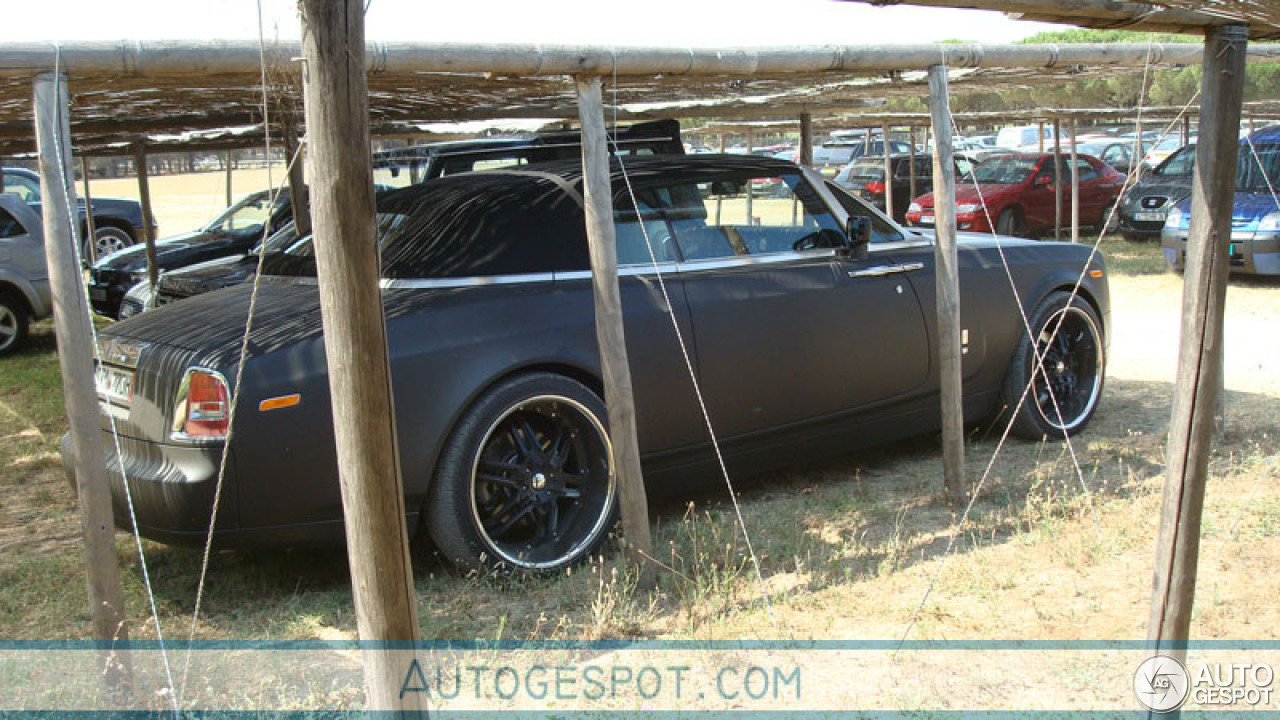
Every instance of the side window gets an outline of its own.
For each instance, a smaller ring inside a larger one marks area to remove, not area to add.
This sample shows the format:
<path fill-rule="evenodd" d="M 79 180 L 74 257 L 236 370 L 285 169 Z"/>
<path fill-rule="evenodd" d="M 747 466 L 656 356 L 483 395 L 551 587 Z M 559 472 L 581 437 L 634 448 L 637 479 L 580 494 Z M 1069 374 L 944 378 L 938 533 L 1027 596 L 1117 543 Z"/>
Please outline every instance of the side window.
<path fill-rule="evenodd" d="M 1086 160 L 1082 159 L 1077 159 L 1077 166 L 1078 180 L 1082 182 L 1088 180 L 1096 178 L 1098 175 L 1096 168 Z"/>
<path fill-rule="evenodd" d="M 1113 166 L 1120 165 L 1124 165 L 1128 163 L 1129 155 L 1127 148 L 1121 145 L 1112 145 L 1105 151 L 1100 159 L 1104 162 Z"/>
<path fill-rule="evenodd" d="M 39 184 L 25 177 L 9 174 L 5 174 L 3 192 L 16 194 L 23 202 L 30 203 L 40 202 L 41 197 Z"/>
<path fill-rule="evenodd" d="M 889 223 L 859 200 L 832 182 L 827 182 L 827 188 L 846 211 L 852 216 L 870 218 L 872 225 L 871 244 L 898 242 L 904 239 L 903 234 L 894 226 Z"/>
<path fill-rule="evenodd" d="M 0 238 L 7 238 L 27 234 L 26 230 L 5 208 L 0 208 Z"/>
<path fill-rule="evenodd" d="M 843 232 L 818 195 L 799 174 L 791 173 L 775 177 L 738 173 L 698 179 L 676 188 L 660 188 L 681 203 L 664 212 L 683 258 L 689 261 L 837 247 L 844 241 Z"/>
<path fill-rule="evenodd" d="M 619 266 L 649 265 L 656 261 L 660 263 L 675 262 L 680 259 L 667 218 L 674 214 L 666 211 L 674 209 L 669 192 L 663 193 L 657 190 L 639 190 L 636 195 L 636 203 L 632 205 L 630 193 L 623 193 L 614 198 L 614 224 L 616 239 L 617 262 Z"/>
<path fill-rule="evenodd" d="M 1178 151 L 1157 171 L 1158 175 L 1166 177 L 1177 177 L 1192 176 L 1195 158 L 1195 151 L 1194 146 L 1189 146 Z"/>

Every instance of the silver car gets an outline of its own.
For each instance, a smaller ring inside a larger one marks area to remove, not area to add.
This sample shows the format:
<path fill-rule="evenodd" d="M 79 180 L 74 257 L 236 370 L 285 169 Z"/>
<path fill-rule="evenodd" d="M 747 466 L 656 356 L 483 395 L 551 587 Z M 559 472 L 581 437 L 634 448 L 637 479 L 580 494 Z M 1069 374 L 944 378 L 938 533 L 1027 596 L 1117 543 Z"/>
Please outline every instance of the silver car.
<path fill-rule="evenodd" d="M 14 193 L 0 194 L 0 355 L 12 353 L 22 346 L 27 336 L 30 322 L 47 316 L 52 312 L 52 306 L 40 217 Z"/>

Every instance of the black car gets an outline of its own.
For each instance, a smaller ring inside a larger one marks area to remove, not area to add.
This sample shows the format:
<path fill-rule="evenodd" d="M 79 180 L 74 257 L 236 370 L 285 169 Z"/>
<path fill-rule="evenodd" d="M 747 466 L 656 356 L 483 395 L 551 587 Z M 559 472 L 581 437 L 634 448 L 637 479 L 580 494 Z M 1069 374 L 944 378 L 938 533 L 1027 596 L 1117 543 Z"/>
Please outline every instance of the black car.
<path fill-rule="evenodd" d="M 95 228 L 96 256 L 101 258 L 138 243 L 144 225 L 141 204 L 136 200 L 96 197 L 92 197 L 92 214 Z M 3 171 L 3 186 L 0 192 L 15 193 L 25 202 L 32 206 L 37 213 L 41 212 L 41 192 L 39 175 L 24 168 L 5 167 Z M 87 261 L 90 256 L 90 249 L 87 241 L 87 212 L 84 198 L 77 198 L 80 236 L 86 239 L 82 252 Z"/>
<path fill-rule="evenodd" d="M 168 270 L 220 258 L 243 255 L 269 235 L 275 232 L 292 219 L 289 192 L 280 192 L 273 205 L 270 191 L 259 191 L 246 196 L 199 230 L 156 242 L 156 257 L 158 270 Z M 90 268 L 89 294 L 91 305 L 96 312 L 111 318 L 118 317 L 126 293 L 136 284 L 147 278 L 148 270 L 145 246 L 137 245 L 100 260 Z"/>
<path fill-rule="evenodd" d="M 1190 196 L 1196 155 L 1194 144 L 1178 149 L 1153 170 L 1143 175 L 1121 198 L 1117 212 L 1119 232 L 1128 240 L 1159 239 L 1169 210 L 1183 200 Z"/>
<path fill-rule="evenodd" d="M 629 159 L 625 165 L 634 196 L 615 163 L 613 182 L 620 285 L 646 483 L 654 495 L 681 493 L 714 476 L 715 460 L 672 323 L 679 323 L 731 472 L 748 474 L 939 428 L 933 246 L 929 236 L 904 230 L 814 172 L 780 160 L 720 155 Z M 470 568 L 488 562 L 524 569 L 554 569 L 583 558 L 604 539 L 615 515 L 616 491 L 602 390 L 578 162 L 441 177 L 378 199 L 382 284 L 409 530 L 427 535 L 448 558 Z M 229 453 L 215 536 L 219 548 L 342 543 L 343 529 L 319 296 L 312 257 L 298 257 L 287 275 L 262 277 L 233 433 L 228 440 L 229 405 L 252 286 L 240 285 L 162 307 L 101 330 L 100 407 L 122 435 L 124 469 L 142 535 L 169 543 L 203 544 L 222 453 Z M 965 417 L 974 421 L 1018 404 L 1035 352 L 1045 353 L 1045 370 L 1015 420 L 1018 433 L 1038 438 L 1080 431 L 1094 413 L 1102 388 L 1109 295 L 1101 261 L 1084 246 L 1002 239 L 1003 250 L 1036 332 L 1029 341 L 992 237 L 966 236 L 959 253 L 965 336 Z M 117 523 L 128 524 L 124 487 L 114 453 L 108 453 Z M 776 197 L 755 197 L 748 217 L 745 188 L 766 179 L 788 187 Z M 1080 276 L 1084 283 L 1073 301 L 1069 292 Z M 1051 388 L 1063 413 L 1051 411 Z"/>
<path fill-rule="evenodd" d="M 883 212 L 886 204 L 886 188 L 883 157 L 862 157 L 849 164 L 833 180 L 843 188 L 869 202 Z M 894 197 L 893 220 L 904 223 L 907 209 L 914 198 L 911 194 L 911 158 L 908 154 L 890 157 L 893 173 L 893 193 Z M 928 155 L 916 155 L 914 159 L 916 196 L 932 192 L 932 157 Z M 954 171 L 957 178 L 962 177 L 965 168 L 972 164 L 967 160 L 957 159 L 954 163 Z"/>

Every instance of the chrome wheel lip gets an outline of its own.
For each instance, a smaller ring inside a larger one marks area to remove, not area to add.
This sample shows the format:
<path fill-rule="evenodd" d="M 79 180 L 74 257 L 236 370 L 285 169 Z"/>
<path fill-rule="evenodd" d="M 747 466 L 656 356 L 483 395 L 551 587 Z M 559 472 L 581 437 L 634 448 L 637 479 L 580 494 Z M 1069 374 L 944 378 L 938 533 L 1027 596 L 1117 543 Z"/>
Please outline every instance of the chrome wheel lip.
<path fill-rule="evenodd" d="M 1042 376 L 1035 366 L 1036 358 L 1032 358 L 1032 398 L 1041 417 L 1051 427 L 1061 432 L 1068 433 L 1080 426 L 1089 418 L 1100 397 L 1105 369 L 1105 348 L 1099 329 L 1090 314 L 1075 306 L 1068 306 L 1056 312 L 1047 319 L 1041 330 L 1042 335 L 1047 328 L 1058 327 L 1058 333 L 1062 332 L 1066 323 L 1065 318 L 1060 326 L 1056 320 L 1064 315 L 1069 314 L 1083 320 L 1092 339 L 1097 358 L 1093 372 L 1092 386 L 1088 399 L 1079 413 L 1069 422 L 1058 422 L 1058 410 L 1052 405 L 1047 409 L 1041 405 L 1037 388 L 1040 383 L 1048 383 L 1048 379 Z M 1035 352 L 1041 363 L 1041 371 L 1049 371 L 1045 357 L 1040 357 L 1040 346 L 1038 342 L 1035 347 Z M 1059 409 L 1062 405 L 1062 399 L 1055 397 Z"/>
<path fill-rule="evenodd" d="M 616 491 L 616 476 L 613 448 L 608 434 L 599 418 L 581 402 L 561 395 L 541 394 L 525 398 L 502 413 L 486 430 L 472 459 L 468 490 L 468 501 L 475 528 L 487 549 L 503 562 L 522 569 L 541 570 L 559 567 L 571 563 L 580 557 L 607 530 Z M 494 539 L 488 535 L 480 518 L 476 495 L 476 483 L 483 454 L 495 432 L 511 415 L 531 405 L 542 402 L 561 403 L 573 409 L 588 420 L 592 428 L 597 434 L 605 451 L 607 464 L 607 488 L 602 510 L 588 533 L 558 558 L 541 562 L 533 562 L 505 552 Z"/>

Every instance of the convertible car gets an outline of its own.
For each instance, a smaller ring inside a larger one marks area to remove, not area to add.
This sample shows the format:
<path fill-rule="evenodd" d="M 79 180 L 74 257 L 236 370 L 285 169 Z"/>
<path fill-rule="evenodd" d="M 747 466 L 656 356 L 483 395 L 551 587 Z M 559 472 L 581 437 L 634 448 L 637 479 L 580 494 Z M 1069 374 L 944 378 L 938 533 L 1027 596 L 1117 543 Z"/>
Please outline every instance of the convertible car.
<path fill-rule="evenodd" d="M 654 495 L 686 492 L 695 479 L 714 478 L 715 461 L 673 326 L 678 323 L 732 472 L 744 474 L 934 430 L 940 426 L 932 237 L 903 229 L 812 171 L 785 161 L 747 156 L 634 157 L 627 161 L 628 186 L 616 165 L 613 177 L 619 272 L 646 483 Z M 384 298 L 401 462 L 409 526 L 464 568 L 489 563 L 522 570 L 555 569 L 582 559 L 608 535 L 617 499 L 596 342 L 579 162 L 450 175 L 378 198 Z M 341 543 L 343 523 L 314 257 L 300 255 L 262 278 L 234 428 L 227 434 L 235 370 L 252 287 L 244 285 L 211 292 L 122 321 L 101 331 L 97 377 L 104 432 L 119 428 L 124 469 L 109 451 L 117 523 L 129 527 L 123 482 L 128 482 L 141 533 L 163 542 L 200 544 L 207 530 L 219 462 L 227 454 L 215 542 L 223 548 Z M 974 421 L 1017 407 L 1038 352 L 1045 362 L 1014 422 L 1023 436 L 1060 436 L 1083 429 L 1097 406 L 1103 384 L 1108 292 L 1102 260 L 1081 246 L 1002 239 L 1004 251 L 1034 327 L 1029 339 L 992 237 L 974 236 L 960 246 L 966 418 Z M 762 180 L 787 188 L 766 198 L 746 190 Z M 1083 271 L 1084 282 L 1074 300 L 1069 292 Z"/>

